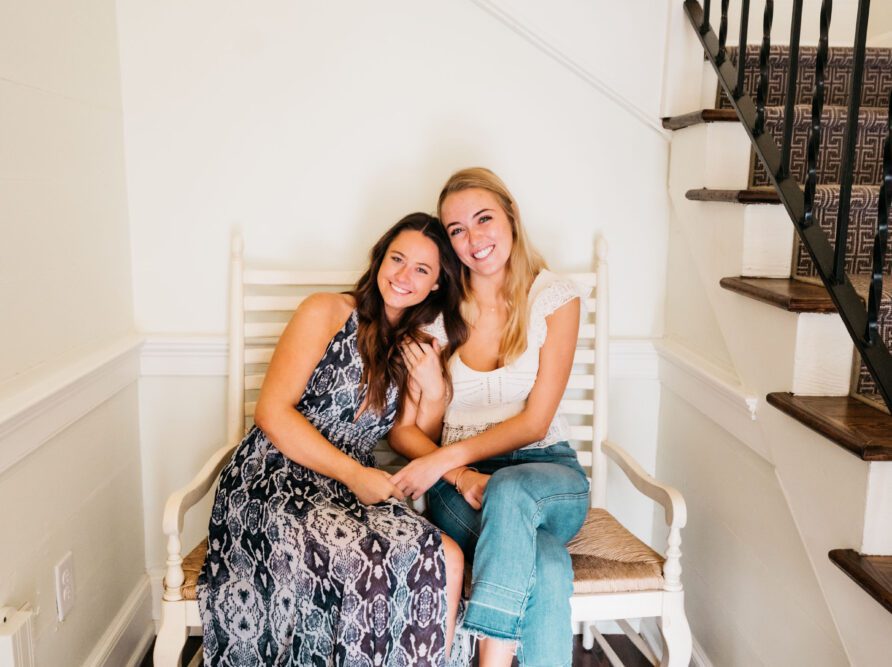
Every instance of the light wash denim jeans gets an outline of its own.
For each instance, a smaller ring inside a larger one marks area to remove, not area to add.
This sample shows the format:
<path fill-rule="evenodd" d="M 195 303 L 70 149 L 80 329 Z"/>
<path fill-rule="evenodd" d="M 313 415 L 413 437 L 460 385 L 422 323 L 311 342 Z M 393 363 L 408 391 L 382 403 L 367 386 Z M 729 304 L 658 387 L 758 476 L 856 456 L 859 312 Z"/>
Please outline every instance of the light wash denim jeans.
<path fill-rule="evenodd" d="M 569 599 L 572 593 L 572 566 L 565 545 L 583 525 L 589 505 L 588 482 L 569 443 L 562 442 L 545 448 L 519 450 L 475 464 L 481 472 L 492 475 L 485 490 L 482 511 L 473 510 L 453 487 L 441 480 L 430 489 L 428 497 L 431 520 L 461 545 L 467 559 L 473 559 L 471 595 L 463 625 L 474 634 L 517 641 L 517 657 L 521 665 L 543 667 L 570 666 L 572 655 L 572 634 Z"/>

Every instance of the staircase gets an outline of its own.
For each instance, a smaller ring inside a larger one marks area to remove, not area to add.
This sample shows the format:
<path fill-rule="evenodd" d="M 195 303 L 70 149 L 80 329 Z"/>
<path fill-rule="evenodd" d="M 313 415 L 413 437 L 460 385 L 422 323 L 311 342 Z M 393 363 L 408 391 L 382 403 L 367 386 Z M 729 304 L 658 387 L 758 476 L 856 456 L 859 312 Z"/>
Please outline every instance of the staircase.
<path fill-rule="evenodd" d="M 852 665 L 892 664 L 892 638 L 864 647 L 860 638 L 892 631 L 892 417 L 871 375 L 857 353 L 809 253 L 796 234 L 781 199 L 717 79 L 713 66 L 706 62 L 703 71 L 699 108 L 664 119 L 664 127 L 673 131 L 669 196 L 743 386 L 762 393 L 773 408 L 762 408 L 761 449 L 775 467 L 825 599 Z M 866 49 L 855 155 L 845 270 L 857 294 L 867 304 L 878 219 L 884 143 L 890 135 L 890 95 L 892 91 L 892 49 Z M 842 152 L 854 61 L 852 48 L 830 48 L 825 71 L 825 92 L 813 213 L 816 225 L 835 238 L 840 202 Z M 792 115 L 790 175 L 805 184 L 817 48 L 801 46 Z M 768 53 L 769 74 L 765 96 L 765 131 L 782 145 L 791 48 L 773 45 Z M 883 290 L 878 313 L 878 336 L 892 349 L 892 246 L 885 253 Z M 744 52 L 743 89 L 755 99 L 759 82 L 759 45 L 748 45 Z M 737 67 L 738 49 L 729 46 L 726 58 Z M 848 461 L 827 449 L 835 447 Z"/>

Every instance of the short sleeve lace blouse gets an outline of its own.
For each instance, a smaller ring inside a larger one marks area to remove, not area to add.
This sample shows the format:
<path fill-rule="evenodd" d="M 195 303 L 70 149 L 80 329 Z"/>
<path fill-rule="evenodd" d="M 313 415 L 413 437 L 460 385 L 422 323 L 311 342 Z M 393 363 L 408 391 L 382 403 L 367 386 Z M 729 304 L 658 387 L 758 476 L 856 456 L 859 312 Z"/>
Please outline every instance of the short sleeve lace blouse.
<path fill-rule="evenodd" d="M 529 294 L 529 309 L 528 345 L 525 352 L 510 364 L 492 371 L 483 372 L 467 367 L 457 352 L 450 361 L 453 389 L 453 395 L 444 418 L 443 444 L 449 444 L 474 436 L 503 421 L 522 412 L 537 375 L 539 366 L 539 351 L 547 336 L 547 317 L 571 299 L 587 297 L 591 289 L 544 269 L 534 281 Z M 557 412 L 544 439 L 528 444 L 523 448 L 542 448 L 569 438 L 569 428 L 565 418 Z"/>

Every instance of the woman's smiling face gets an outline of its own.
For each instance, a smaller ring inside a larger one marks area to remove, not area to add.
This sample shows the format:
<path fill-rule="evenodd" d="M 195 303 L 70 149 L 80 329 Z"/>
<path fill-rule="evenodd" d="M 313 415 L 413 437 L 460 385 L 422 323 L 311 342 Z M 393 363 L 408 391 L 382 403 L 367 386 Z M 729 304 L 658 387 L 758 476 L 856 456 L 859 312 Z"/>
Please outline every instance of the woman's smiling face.
<path fill-rule="evenodd" d="M 377 284 L 385 305 L 385 310 L 389 319 L 396 321 L 405 309 L 419 304 L 435 289 L 440 269 L 439 252 L 435 243 L 419 231 L 411 230 L 404 230 L 392 241 L 387 250 L 377 274 Z"/>
<path fill-rule="evenodd" d="M 460 260 L 473 273 L 486 276 L 498 274 L 504 270 L 510 256 L 513 244 L 513 233 L 511 223 L 495 195 L 486 190 L 475 188 L 450 193 L 443 202 L 441 209 L 441 217 L 452 246 Z"/>

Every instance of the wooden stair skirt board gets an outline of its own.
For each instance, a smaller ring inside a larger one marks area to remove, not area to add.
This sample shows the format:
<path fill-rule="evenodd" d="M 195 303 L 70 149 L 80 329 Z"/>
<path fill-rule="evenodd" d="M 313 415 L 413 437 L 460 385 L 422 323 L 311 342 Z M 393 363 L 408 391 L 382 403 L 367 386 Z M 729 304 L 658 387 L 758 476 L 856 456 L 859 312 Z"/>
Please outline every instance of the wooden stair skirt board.
<path fill-rule="evenodd" d="M 846 396 L 795 396 L 787 391 L 767 394 L 767 402 L 837 444 L 864 461 L 892 461 L 892 416 L 854 398 Z"/>
<path fill-rule="evenodd" d="M 892 613 L 892 556 L 864 556 L 851 549 L 836 549 L 830 551 L 828 555 L 831 561 L 835 564 L 888 611 Z"/>

